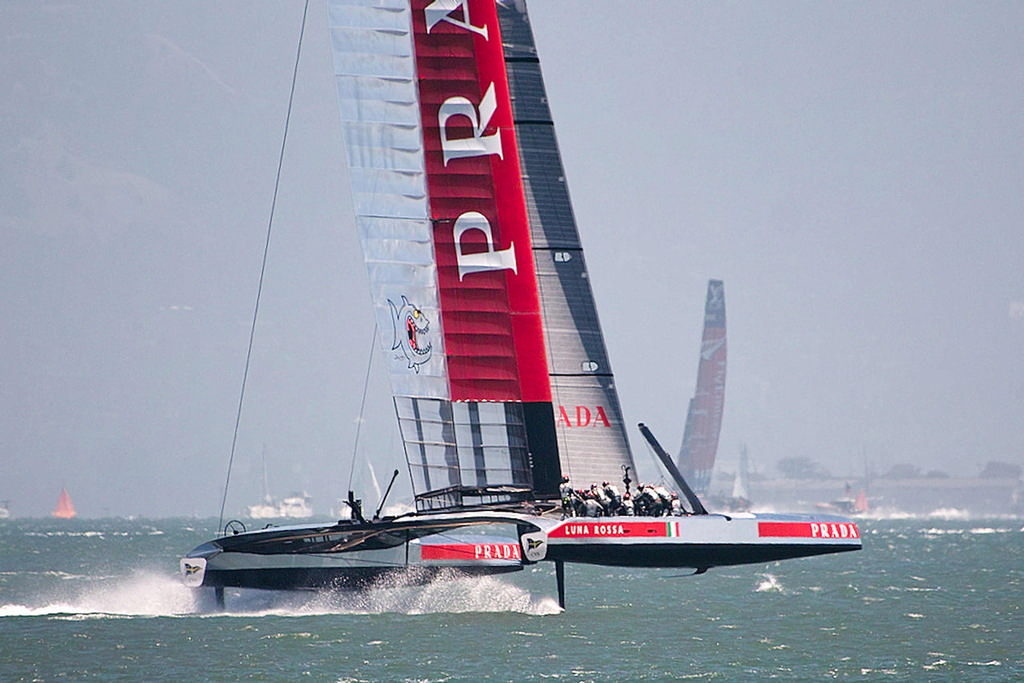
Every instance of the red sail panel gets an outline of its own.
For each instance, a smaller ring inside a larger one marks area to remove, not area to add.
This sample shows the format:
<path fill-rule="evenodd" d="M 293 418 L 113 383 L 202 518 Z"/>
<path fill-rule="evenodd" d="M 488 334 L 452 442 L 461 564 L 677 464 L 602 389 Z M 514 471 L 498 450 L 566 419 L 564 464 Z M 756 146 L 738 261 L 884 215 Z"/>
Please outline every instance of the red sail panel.
<path fill-rule="evenodd" d="M 70 519 L 75 517 L 76 513 L 70 497 L 66 489 L 62 488 L 59 496 L 57 506 L 51 515 L 57 518 Z"/>
<path fill-rule="evenodd" d="M 495 0 L 465 0 L 437 10 L 429 0 L 413 0 L 413 26 L 429 196 L 451 396 L 454 401 L 551 401 L 534 264 Z"/>

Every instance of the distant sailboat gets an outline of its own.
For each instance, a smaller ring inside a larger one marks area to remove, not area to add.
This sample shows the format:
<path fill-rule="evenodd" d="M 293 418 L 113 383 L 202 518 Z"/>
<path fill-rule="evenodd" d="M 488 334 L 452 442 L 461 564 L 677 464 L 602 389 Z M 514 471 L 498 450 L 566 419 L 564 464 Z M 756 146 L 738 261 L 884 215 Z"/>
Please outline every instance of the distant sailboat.
<path fill-rule="evenodd" d="M 734 481 L 732 493 L 732 509 L 737 510 L 744 510 L 749 509 L 750 505 L 749 480 L 749 470 L 748 455 L 746 445 L 743 445 L 741 449 L 739 465 Z"/>
<path fill-rule="evenodd" d="M 267 476 L 265 453 L 265 448 L 262 460 L 263 473 L 261 502 L 255 505 L 247 506 L 247 516 L 252 519 L 306 519 L 314 516 L 311 504 L 311 497 L 306 493 L 293 493 L 281 500 L 277 500 L 270 495 Z"/>
<path fill-rule="evenodd" d="M 9 501 L 5 500 L 0 501 L 0 519 L 6 519 L 10 518 Z"/>
<path fill-rule="evenodd" d="M 64 519 L 70 519 L 76 517 L 76 512 L 66 488 L 62 488 L 56 508 L 52 513 L 53 517 Z"/>
<path fill-rule="evenodd" d="M 749 511 L 751 504 L 749 489 L 749 469 L 747 448 L 744 443 L 741 448 L 738 470 L 733 480 L 731 496 L 720 495 L 708 497 L 708 504 L 710 509 L 721 511 L 736 512 L 744 512 Z"/>
<path fill-rule="evenodd" d="M 844 497 L 825 503 L 817 503 L 814 507 L 825 512 L 831 512 L 845 514 L 866 514 L 869 510 L 869 503 L 865 488 L 860 488 L 855 498 L 851 496 L 852 490 L 849 484 L 847 484 Z"/>
<path fill-rule="evenodd" d="M 695 394 L 689 403 L 683 440 L 677 460 L 679 469 L 697 495 L 705 495 L 709 491 L 723 415 L 726 366 L 726 328 L 724 286 L 722 280 L 709 280 L 706 297 L 703 333 Z"/>
<path fill-rule="evenodd" d="M 292 494 L 279 501 L 266 496 L 261 503 L 247 508 L 248 517 L 252 519 L 307 519 L 313 516 L 310 496 L 304 492 Z"/>

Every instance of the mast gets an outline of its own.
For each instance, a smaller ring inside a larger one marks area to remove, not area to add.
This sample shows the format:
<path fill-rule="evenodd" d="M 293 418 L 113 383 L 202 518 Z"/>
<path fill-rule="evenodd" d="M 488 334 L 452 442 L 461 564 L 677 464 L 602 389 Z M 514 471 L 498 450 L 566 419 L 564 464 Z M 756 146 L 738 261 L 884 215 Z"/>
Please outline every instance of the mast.
<path fill-rule="evenodd" d="M 717 449 L 723 414 L 726 371 L 726 325 L 724 287 L 722 280 L 709 280 L 705 306 L 704 325 L 695 394 L 689 403 L 683 439 L 678 458 L 679 469 L 698 495 L 706 494 L 709 488 Z"/>

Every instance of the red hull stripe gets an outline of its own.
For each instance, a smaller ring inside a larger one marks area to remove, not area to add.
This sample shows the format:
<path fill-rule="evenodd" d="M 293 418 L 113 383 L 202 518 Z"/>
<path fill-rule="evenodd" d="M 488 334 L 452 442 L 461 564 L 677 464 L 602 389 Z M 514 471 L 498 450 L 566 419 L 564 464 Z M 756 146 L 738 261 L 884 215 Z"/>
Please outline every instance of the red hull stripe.
<path fill-rule="evenodd" d="M 551 398 L 536 277 L 501 38 L 494 0 L 466 0 L 447 11 L 429 0 L 413 0 L 413 23 L 429 196 L 451 398 L 457 401 L 508 401 L 549 402 Z"/>
<path fill-rule="evenodd" d="M 421 546 L 421 559 L 426 560 L 458 560 L 467 561 L 500 560 L 521 561 L 521 551 L 518 543 L 487 543 L 485 544 L 425 544 Z"/>
<path fill-rule="evenodd" d="M 598 538 L 617 537 L 648 538 L 674 536 L 678 534 L 677 522 L 655 521 L 645 522 L 603 523 L 586 521 L 588 522 L 568 522 L 556 528 L 549 533 L 549 538 Z M 675 533 L 670 533 L 671 528 Z"/>
<path fill-rule="evenodd" d="M 758 522 L 758 536 L 763 537 L 826 538 L 833 539 L 849 538 L 854 539 L 860 537 L 855 523 L 811 522 Z"/>

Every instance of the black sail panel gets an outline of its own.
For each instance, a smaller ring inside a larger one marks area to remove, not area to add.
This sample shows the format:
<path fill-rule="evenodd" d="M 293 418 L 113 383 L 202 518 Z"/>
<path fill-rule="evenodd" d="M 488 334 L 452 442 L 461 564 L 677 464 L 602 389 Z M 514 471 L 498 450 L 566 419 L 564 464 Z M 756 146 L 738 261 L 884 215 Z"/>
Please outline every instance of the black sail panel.
<path fill-rule="evenodd" d="M 560 470 L 580 486 L 621 479 L 623 466 L 634 467 L 620 406 L 589 280 L 532 34 L 524 2 L 498 2 L 498 13 L 501 27 L 539 289 L 552 392 L 552 411 L 557 439 Z"/>

